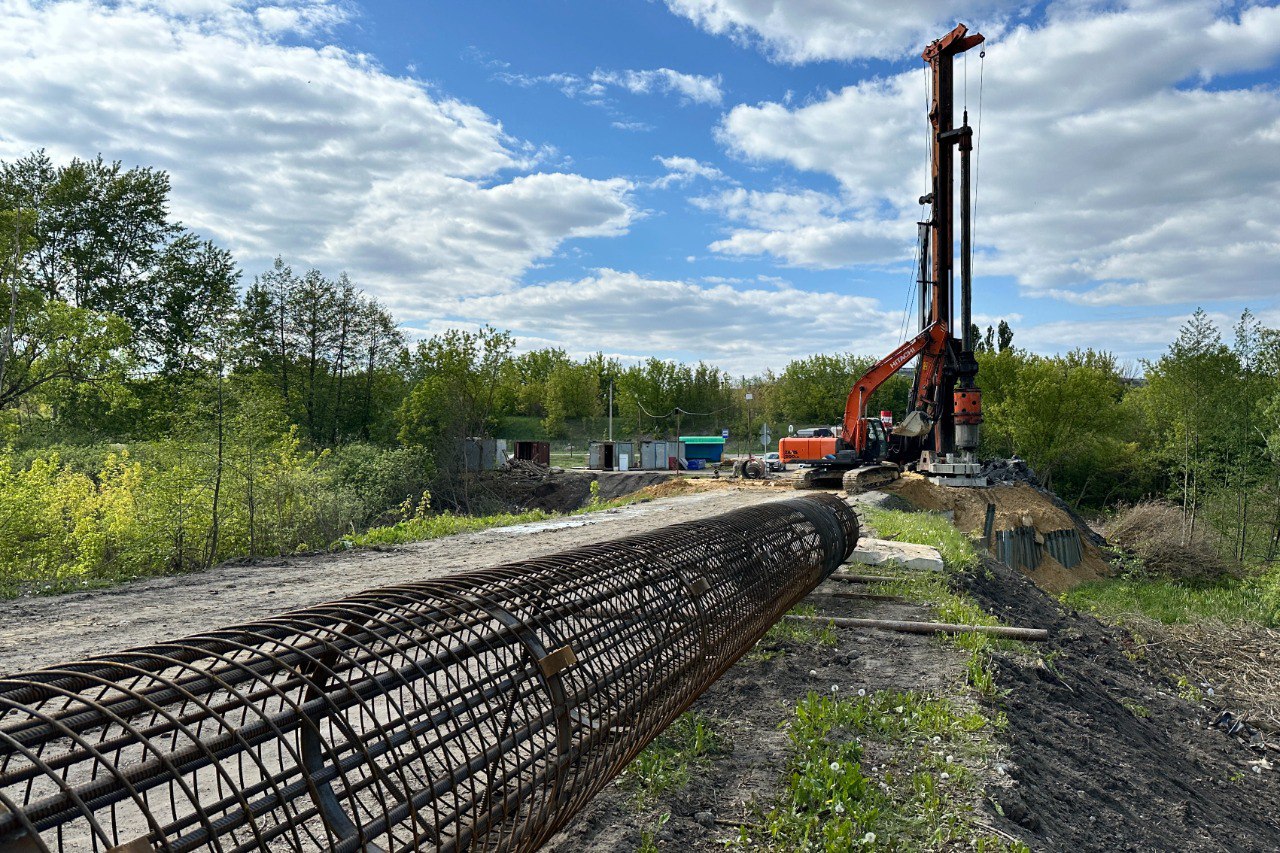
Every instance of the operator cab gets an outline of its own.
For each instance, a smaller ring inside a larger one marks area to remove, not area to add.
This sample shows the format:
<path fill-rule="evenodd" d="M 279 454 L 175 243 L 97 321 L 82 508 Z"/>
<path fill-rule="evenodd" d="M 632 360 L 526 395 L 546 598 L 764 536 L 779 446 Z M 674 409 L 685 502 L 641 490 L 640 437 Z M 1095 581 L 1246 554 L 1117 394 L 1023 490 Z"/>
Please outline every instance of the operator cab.
<path fill-rule="evenodd" d="M 890 452 L 889 438 L 883 422 L 877 418 L 867 418 L 868 434 L 867 450 L 869 457 L 877 460 L 886 458 Z"/>

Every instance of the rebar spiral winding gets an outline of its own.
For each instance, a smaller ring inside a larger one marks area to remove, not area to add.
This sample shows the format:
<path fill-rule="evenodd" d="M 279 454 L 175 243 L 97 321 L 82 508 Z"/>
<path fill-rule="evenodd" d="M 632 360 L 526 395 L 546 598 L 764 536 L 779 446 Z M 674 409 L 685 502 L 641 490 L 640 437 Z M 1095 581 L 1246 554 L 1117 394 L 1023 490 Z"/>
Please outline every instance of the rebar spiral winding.
<path fill-rule="evenodd" d="M 772 502 L 554 555 L 360 594 L 333 603 L 169 642 L 0 679 L 0 853 L 40 851 L 500 851 L 537 849 L 778 620 L 848 556 L 858 539 L 857 517 L 844 502 L 830 494 Z"/>

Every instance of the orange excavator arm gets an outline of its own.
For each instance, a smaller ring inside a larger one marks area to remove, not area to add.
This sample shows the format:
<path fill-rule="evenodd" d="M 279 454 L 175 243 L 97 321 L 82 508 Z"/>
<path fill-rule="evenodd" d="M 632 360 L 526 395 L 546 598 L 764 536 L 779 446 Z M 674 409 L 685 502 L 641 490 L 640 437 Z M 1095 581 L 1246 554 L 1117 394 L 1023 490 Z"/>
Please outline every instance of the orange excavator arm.
<path fill-rule="evenodd" d="M 866 409 L 870 396 L 886 381 L 911 359 L 923 353 L 915 408 L 926 409 L 931 406 L 932 387 L 936 385 L 948 337 L 948 330 L 944 323 L 938 322 L 930 325 L 914 338 L 904 343 L 875 365 L 855 383 L 847 398 L 842 425 L 842 437 L 844 442 L 860 454 L 865 450 L 867 442 Z"/>

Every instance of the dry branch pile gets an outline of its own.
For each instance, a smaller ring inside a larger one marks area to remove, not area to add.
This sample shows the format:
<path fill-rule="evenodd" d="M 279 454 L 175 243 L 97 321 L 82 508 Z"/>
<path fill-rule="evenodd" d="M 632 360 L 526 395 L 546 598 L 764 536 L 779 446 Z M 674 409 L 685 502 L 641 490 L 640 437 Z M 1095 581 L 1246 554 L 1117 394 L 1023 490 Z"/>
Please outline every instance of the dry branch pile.
<path fill-rule="evenodd" d="M 1164 501 L 1144 501 L 1124 509 L 1109 522 L 1105 532 L 1108 540 L 1139 558 L 1144 572 L 1151 575 L 1180 579 L 1210 579 L 1225 576 L 1241 577 L 1244 571 L 1239 564 L 1222 557 L 1203 524 L 1193 530 L 1185 524 L 1180 508 Z"/>
<path fill-rule="evenodd" d="M 1148 648 L 1168 671 L 1182 676 L 1193 682 L 1191 686 L 1206 692 L 1205 700 L 1213 706 L 1233 711 L 1237 717 L 1267 732 L 1267 741 L 1280 741 L 1280 631 L 1255 625 L 1239 624 L 1229 625 L 1217 622 L 1166 625 L 1154 622 L 1144 622 L 1137 630 L 1153 640 Z M 1208 688 L 1214 691 L 1212 696 L 1207 695 Z"/>

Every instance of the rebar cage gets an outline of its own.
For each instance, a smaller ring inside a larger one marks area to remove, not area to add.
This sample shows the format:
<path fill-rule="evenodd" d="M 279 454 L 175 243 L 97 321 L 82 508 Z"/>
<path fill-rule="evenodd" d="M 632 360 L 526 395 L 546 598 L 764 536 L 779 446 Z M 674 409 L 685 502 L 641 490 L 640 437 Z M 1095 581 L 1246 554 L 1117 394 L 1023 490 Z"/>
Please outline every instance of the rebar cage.
<path fill-rule="evenodd" d="M 850 555 L 858 536 L 857 516 L 835 495 L 815 495 L 766 503 L 546 557 L 363 593 L 336 602 L 191 637 L 0 679 L 0 851 L 301 851 L 528 850 L 537 849 L 778 620 Z"/>

